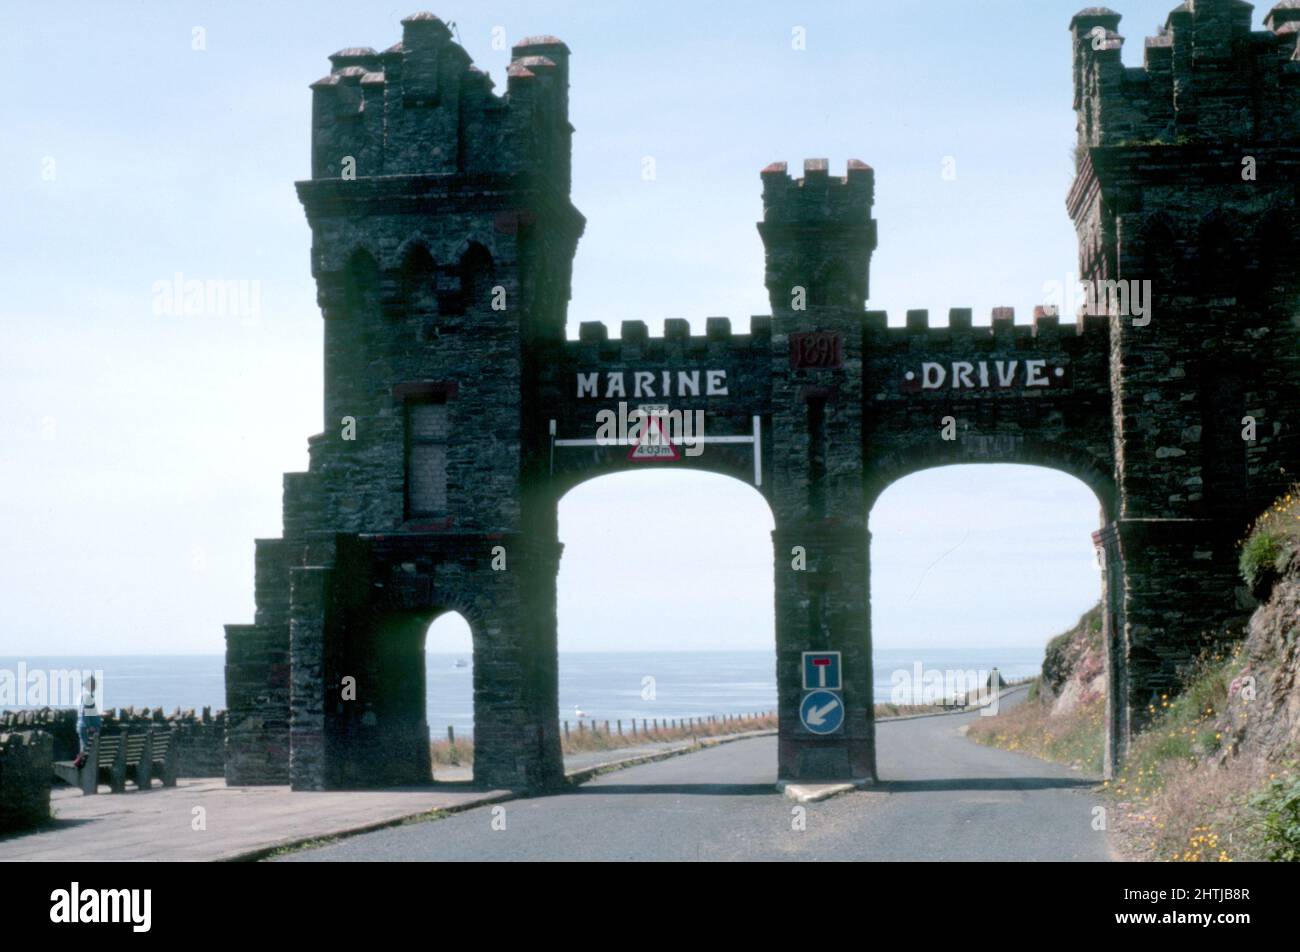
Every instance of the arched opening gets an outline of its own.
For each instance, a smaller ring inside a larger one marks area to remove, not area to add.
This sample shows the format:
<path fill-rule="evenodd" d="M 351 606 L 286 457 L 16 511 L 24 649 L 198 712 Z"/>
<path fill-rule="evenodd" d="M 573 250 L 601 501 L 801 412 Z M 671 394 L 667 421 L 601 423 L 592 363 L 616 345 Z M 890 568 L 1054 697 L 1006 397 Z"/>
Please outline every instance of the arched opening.
<path fill-rule="evenodd" d="M 407 305 L 409 315 L 417 317 L 436 316 L 439 312 L 436 282 L 436 265 L 428 249 L 422 244 L 416 244 L 409 248 L 402 261 L 401 270 L 401 282 L 403 298 Z"/>
<path fill-rule="evenodd" d="M 424 675 L 426 688 L 425 717 L 429 730 L 430 752 L 434 780 L 456 782 L 472 780 L 475 711 L 474 670 L 474 640 L 470 622 L 460 612 L 448 611 L 437 616 L 426 629 L 425 640 Z"/>
<path fill-rule="evenodd" d="M 1181 284 L 1185 273 L 1185 255 L 1180 253 L 1174 230 L 1165 216 L 1159 214 L 1147 222 L 1140 235 L 1141 276 L 1151 282 L 1151 292 L 1155 299 L 1165 304 Z"/>
<path fill-rule="evenodd" d="M 493 280 L 493 260 L 489 251 L 483 245 L 472 241 L 461 257 L 458 268 L 461 292 L 460 311 L 488 307 Z"/>
<path fill-rule="evenodd" d="M 378 611 L 370 620 L 350 626 L 331 665 L 339 686 L 337 703 L 331 705 L 333 763 L 330 787 L 367 788 L 428 783 L 432 780 L 470 780 L 473 760 L 474 697 L 473 682 L 474 647 L 470 623 L 455 610 Z M 457 753 L 450 751 L 447 742 L 453 735 L 459 745 Z"/>
<path fill-rule="evenodd" d="M 1240 276 L 1241 257 L 1237 236 L 1240 229 L 1223 215 L 1212 214 L 1203 221 L 1199 229 L 1197 246 L 1198 263 L 1192 275 L 1193 285 L 1200 294 L 1216 297 L 1235 296 Z"/>
<path fill-rule="evenodd" d="M 346 315 L 355 320 L 365 320 L 377 312 L 379 304 L 379 269 L 373 257 L 367 251 L 359 249 L 349 259 L 344 276 L 344 298 Z"/>
<path fill-rule="evenodd" d="M 581 732 L 610 732 L 614 744 L 637 744 L 653 739 L 655 724 L 672 728 L 776 710 L 772 514 L 763 495 L 738 479 L 697 471 L 649 469 L 603 476 L 577 485 L 559 501 L 559 534 L 564 547 L 558 579 L 559 721 L 568 723 L 571 752 Z"/>
<path fill-rule="evenodd" d="M 1103 596 L 1102 577 L 1092 538 L 1103 522 L 1097 492 L 1078 478 L 1046 467 L 995 463 L 956 465 L 915 471 L 886 487 L 870 511 L 873 684 L 876 704 L 951 705 L 963 692 L 986 691 L 991 676 L 1011 682 L 1041 673 L 1047 641 L 1075 625 Z M 890 780 L 944 775 L 942 756 L 918 763 L 912 733 L 923 728 L 902 721 L 891 727 L 878 720 L 876 734 L 878 776 Z M 1113 695 L 1114 675 L 1106 643 L 1099 648 Z M 1089 698 L 1104 713 L 1106 698 Z"/>

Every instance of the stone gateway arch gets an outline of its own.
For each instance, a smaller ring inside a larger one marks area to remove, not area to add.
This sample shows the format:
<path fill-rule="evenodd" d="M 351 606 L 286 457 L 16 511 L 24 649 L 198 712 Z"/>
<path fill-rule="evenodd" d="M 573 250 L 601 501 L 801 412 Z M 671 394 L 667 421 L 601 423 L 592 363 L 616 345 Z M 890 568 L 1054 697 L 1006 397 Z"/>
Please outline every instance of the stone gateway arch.
<path fill-rule="evenodd" d="M 794 178 L 781 163 L 762 171 L 762 233 L 771 313 L 740 328 L 712 317 L 699 337 L 675 319 L 655 338 L 640 321 L 623 321 L 618 338 L 596 323 L 565 339 L 572 264 L 585 221 L 570 200 L 569 48 L 552 36 L 517 43 L 503 95 L 431 14 L 407 17 L 401 42 L 387 50 L 342 49 L 313 89 L 312 179 L 297 184 L 313 233 L 311 259 L 325 325 L 324 429 L 310 440 L 309 471 L 285 476 L 283 538 L 257 540 L 254 624 L 227 627 L 228 782 L 320 789 L 426 782 L 430 777 L 423 660 L 425 630 L 440 612 L 459 611 L 474 630 L 475 782 L 540 790 L 562 783 L 556 649 L 557 500 L 581 480 L 635 466 L 688 467 L 724 473 L 754 485 L 772 507 L 781 779 L 872 781 L 875 777 L 867 514 L 890 482 L 927 467 L 974 462 L 1030 463 L 1069 472 L 1092 488 L 1100 504 L 1109 671 L 1109 763 L 1118 762 L 1154 694 L 1176 686 L 1179 669 L 1249 603 L 1236 576 L 1236 544 L 1246 525 L 1300 470 L 1299 222 L 1300 218 L 1300 3 L 1285 0 L 1254 33 L 1249 5 L 1233 0 L 1187 0 L 1146 48 L 1143 68 L 1122 65 L 1118 13 L 1093 7 L 1072 20 L 1078 175 L 1068 197 L 1090 306 L 1075 325 L 1043 307 L 1026 326 L 1004 308 L 977 327 L 969 310 L 951 310 L 945 325 L 916 310 L 898 327 L 867 308 L 869 264 L 876 242 L 873 169 L 851 160 L 841 176 L 814 159 Z M 819 735 L 802 721 L 804 652 L 840 652 L 840 729 Z"/>

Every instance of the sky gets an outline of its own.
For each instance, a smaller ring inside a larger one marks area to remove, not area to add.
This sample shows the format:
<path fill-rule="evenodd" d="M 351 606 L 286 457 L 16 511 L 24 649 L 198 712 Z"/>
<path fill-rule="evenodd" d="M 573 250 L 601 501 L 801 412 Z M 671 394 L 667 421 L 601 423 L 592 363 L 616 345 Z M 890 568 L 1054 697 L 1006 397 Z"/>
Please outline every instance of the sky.
<path fill-rule="evenodd" d="M 345 46 L 391 46 L 412 9 L 385 3 L 1 2 L 0 13 L 11 77 L 0 140 L 4 295 L 0 296 L 0 653 L 212 653 L 224 650 L 222 625 L 252 620 L 253 538 L 279 536 L 281 473 L 305 469 L 307 438 L 321 428 L 321 323 L 309 270 L 310 234 L 292 184 L 309 174 L 310 83 L 329 71 L 327 55 Z M 740 324 L 769 310 L 763 285 L 759 170 L 773 161 L 828 157 L 834 175 L 853 157 L 876 168 L 880 247 L 873 259 L 871 305 L 901 324 L 907 308 L 971 307 L 985 324 L 994 305 L 1013 305 L 1024 322 L 1055 284 L 1072 281 L 1077 250 L 1063 201 L 1072 177 L 1073 119 L 1068 21 L 1081 2 L 777 3 L 503 3 L 492 0 L 438 8 L 476 62 L 504 89 L 508 50 L 493 49 L 494 27 L 511 43 L 530 34 L 556 33 L 573 49 L 574 202 L 589 220 L 575 263 L 570 335 L 582 320 L 645 320 L 655 333 L 665 317 L 686 317 L 701 334 L 706 316 L 727 315 Z M 1098 526 L 1097 501 L 1078 481 L 1045 469 L 930 470 L 892 486 L 872 514 L 876 646 L 1035 645 L 1070 624 L 1100 592 L 1088 534 Z M 752 488 L 719 477 L 679 474 L 616 476 L 582 485 L 562 501 L 561 650 L 771 647 L 770 511 Z M 257 292 L 256 314 L 185 316 L 159 302 L 158 287 L 183 278 L 243 281 Z M 1124 2 L 1130 65 L 1174 3 Z M 655 179 L 641 177 L 645 157 L 655 158 Z"/>

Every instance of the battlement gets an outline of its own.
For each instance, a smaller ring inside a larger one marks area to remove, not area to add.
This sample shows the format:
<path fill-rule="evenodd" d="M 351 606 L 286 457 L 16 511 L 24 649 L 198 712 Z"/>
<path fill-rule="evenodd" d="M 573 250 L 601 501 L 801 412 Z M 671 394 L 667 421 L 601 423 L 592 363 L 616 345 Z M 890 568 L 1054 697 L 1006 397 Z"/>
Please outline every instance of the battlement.
<path fill-rule="evenodd" d="M 764 224 L 810 224 L 833 223 L 865 225 L 871 223 L 871 209 L 874 203 L 874 172 L 871 167 L 856 159 L 848 161 L 845 176 L 832 178 L 829 173 L 829 162 L 825 159 L 805 159 L 804 176 L 797 179 L 791 178 L 786 162 L 775 162 L 762 171 L 764 214 Z"/>
<path fill-rule="evenodd" d="M 647 323 L 639 320 L 628 320 L 621 322 L 619 338 L 611 338 L 608 326 L 602 322 L 584 322 L 580 324 L 579 340 L 567 342 L 567 347 L 598 351 L 603 358 L 622 357 L 633 359 L 661 353 L 708 353 L 729 348 L 742 351 L 769 348 L 772 332 L 772 318 L 768 316 L 753 316 L 747 333 L 733 332 L 731 319 L 724 317 L 707 317 L 704 335 L 692 335 L 690 324 L 686 319 L 665 319 L 663 336 L 649 336 Z"/>
<path fill-rule="evenodd" d="M 766 283 L 774 315 L 791 309 L 801 294 L 808 306 L 826 305 L 860 311 L 869 295 L 869 263 L 877 244 L 877 228 L 871 212 L 874 201 L 874 171 L 862 161 L 849 160 L 844 177 L 831 177 L 826 159 L 809 159 L 804 162 L 804 177 L 793 180 L 783 162 L 774 163 L 762 171 L 764 215 L 758 227 L 766 251 Z"/>
<path fill-rule="evenodd" d="M 1014 307 L 993 308 L 990 325 L 973 325 L 973 310 L 963 308 L 950 309 L 947 325 L 932 326 L 929 310 L 908 310 L 904 326 L 889 326 L 887 311 L 867 311 L 864 320 L 869 348 L 892 347 L 911 347 L 919 341 L 926 347 L 939 343 L 967 344 L 983 342 L 994 348 L 1003 345 L 1019 346 L 1027 343 L 1086 338 L 1086 344 L 1108 347 L 1109 319 L 1106 314 L 1084 314 L 1080 323 L 1062 323 L 1056 309 L 1051 307 L 1036 307 L 1032 324 L 1016 324 Z"/>
<path fill-rule="evenodd" d="M 418 13 L 403 19 L 403 40 L 380 53 L 369 47 L 349 47 L 330 56 L 331 72 L 313 84 L 312 178 L 316 179 L 439 174 L 540 176 L 551 181 L 567 195 L 570 185 L 571 126 L 568 120 L 569 49 L 562 41 L 552 36 L 531 37 L 514 45 L 505 96 L 497 96 L 491 76 L 474 66 L 466 51 L 453 41 L 450 28 L 431 13 Z"/>
<path fill-rule="evenodd" d="M 1016 324 L 1014 307 L 993 308 L 990 325 L 973 325 L 973 309 L 955 308 L 949 311 L 947 325 L 932 325 L 929 310 L 908 310 L 905 325 L 890 327 L 886 311 L 868 311 L 863 313 L 863 327 L 873 345 L 913 344 L 919 337 L 930 341 L 975 341 L 987 339 L 993 342 L 1040 341 L 1085 337 L 1105 348 L 1109 334 L 1109 317 L 1105 314 L 1083 314 L 1079 323 L 1062 323 L 1056 309 L 1051 307 L 1036 307 L 1032 324 Z M 611 337 L 608 325 L 602 322 L 581 322 L 578 340 L 567 340 L 566 346 L 596 349 L 604 356 L 617 356 L 632 349 L 642 355 L 666 351 L 703 352 L 719 347 L 732 347 L 740 350 L 769 347 L 772 334 L 772 317 L 753 316 L 747 333 L 733 331 L 731 319 L 724 317 L 709 317 L 704 335 L 692 335 L 689 321 L 682 319 L 666 319 L 663 336 L 650 336 L 645 321 L 629 320 L 621 322 L 620 337 Z"/>
<path fill-rule="evenodd" d="M 1122 61 L 1124 38 L 1118 32 L 1121 15 L 1105 7 L 1088 8 L 1073 17 L 1075 109 L 1078 117 L 1078 140 L 1081 147 L 1147 144 L 1180 145 L 1204 141 L 1267 144 L 1300 140 L 1300 1 L 1282 0 L 1265 18 L 1266 31 L 1251 31 L 1252 6 L 1242 0 L 1188 0 L 1171 12 L 1159 35 L 1146 39 L 1144 67 L 1126 68 Z"/>

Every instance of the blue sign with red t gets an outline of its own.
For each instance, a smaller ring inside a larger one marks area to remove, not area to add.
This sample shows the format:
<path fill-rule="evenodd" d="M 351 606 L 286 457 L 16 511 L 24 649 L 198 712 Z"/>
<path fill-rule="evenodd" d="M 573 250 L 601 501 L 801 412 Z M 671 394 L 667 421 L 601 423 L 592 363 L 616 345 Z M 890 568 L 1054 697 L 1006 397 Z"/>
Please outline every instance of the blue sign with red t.
<path fill-rule="evenodd" d="M 822 652 L 804 652 L 802 656 L 803 660 L 803 687 L 805 691 L 816 690 L 841 691 L 842 685 L 841 651 L 824 651 Z"/>

